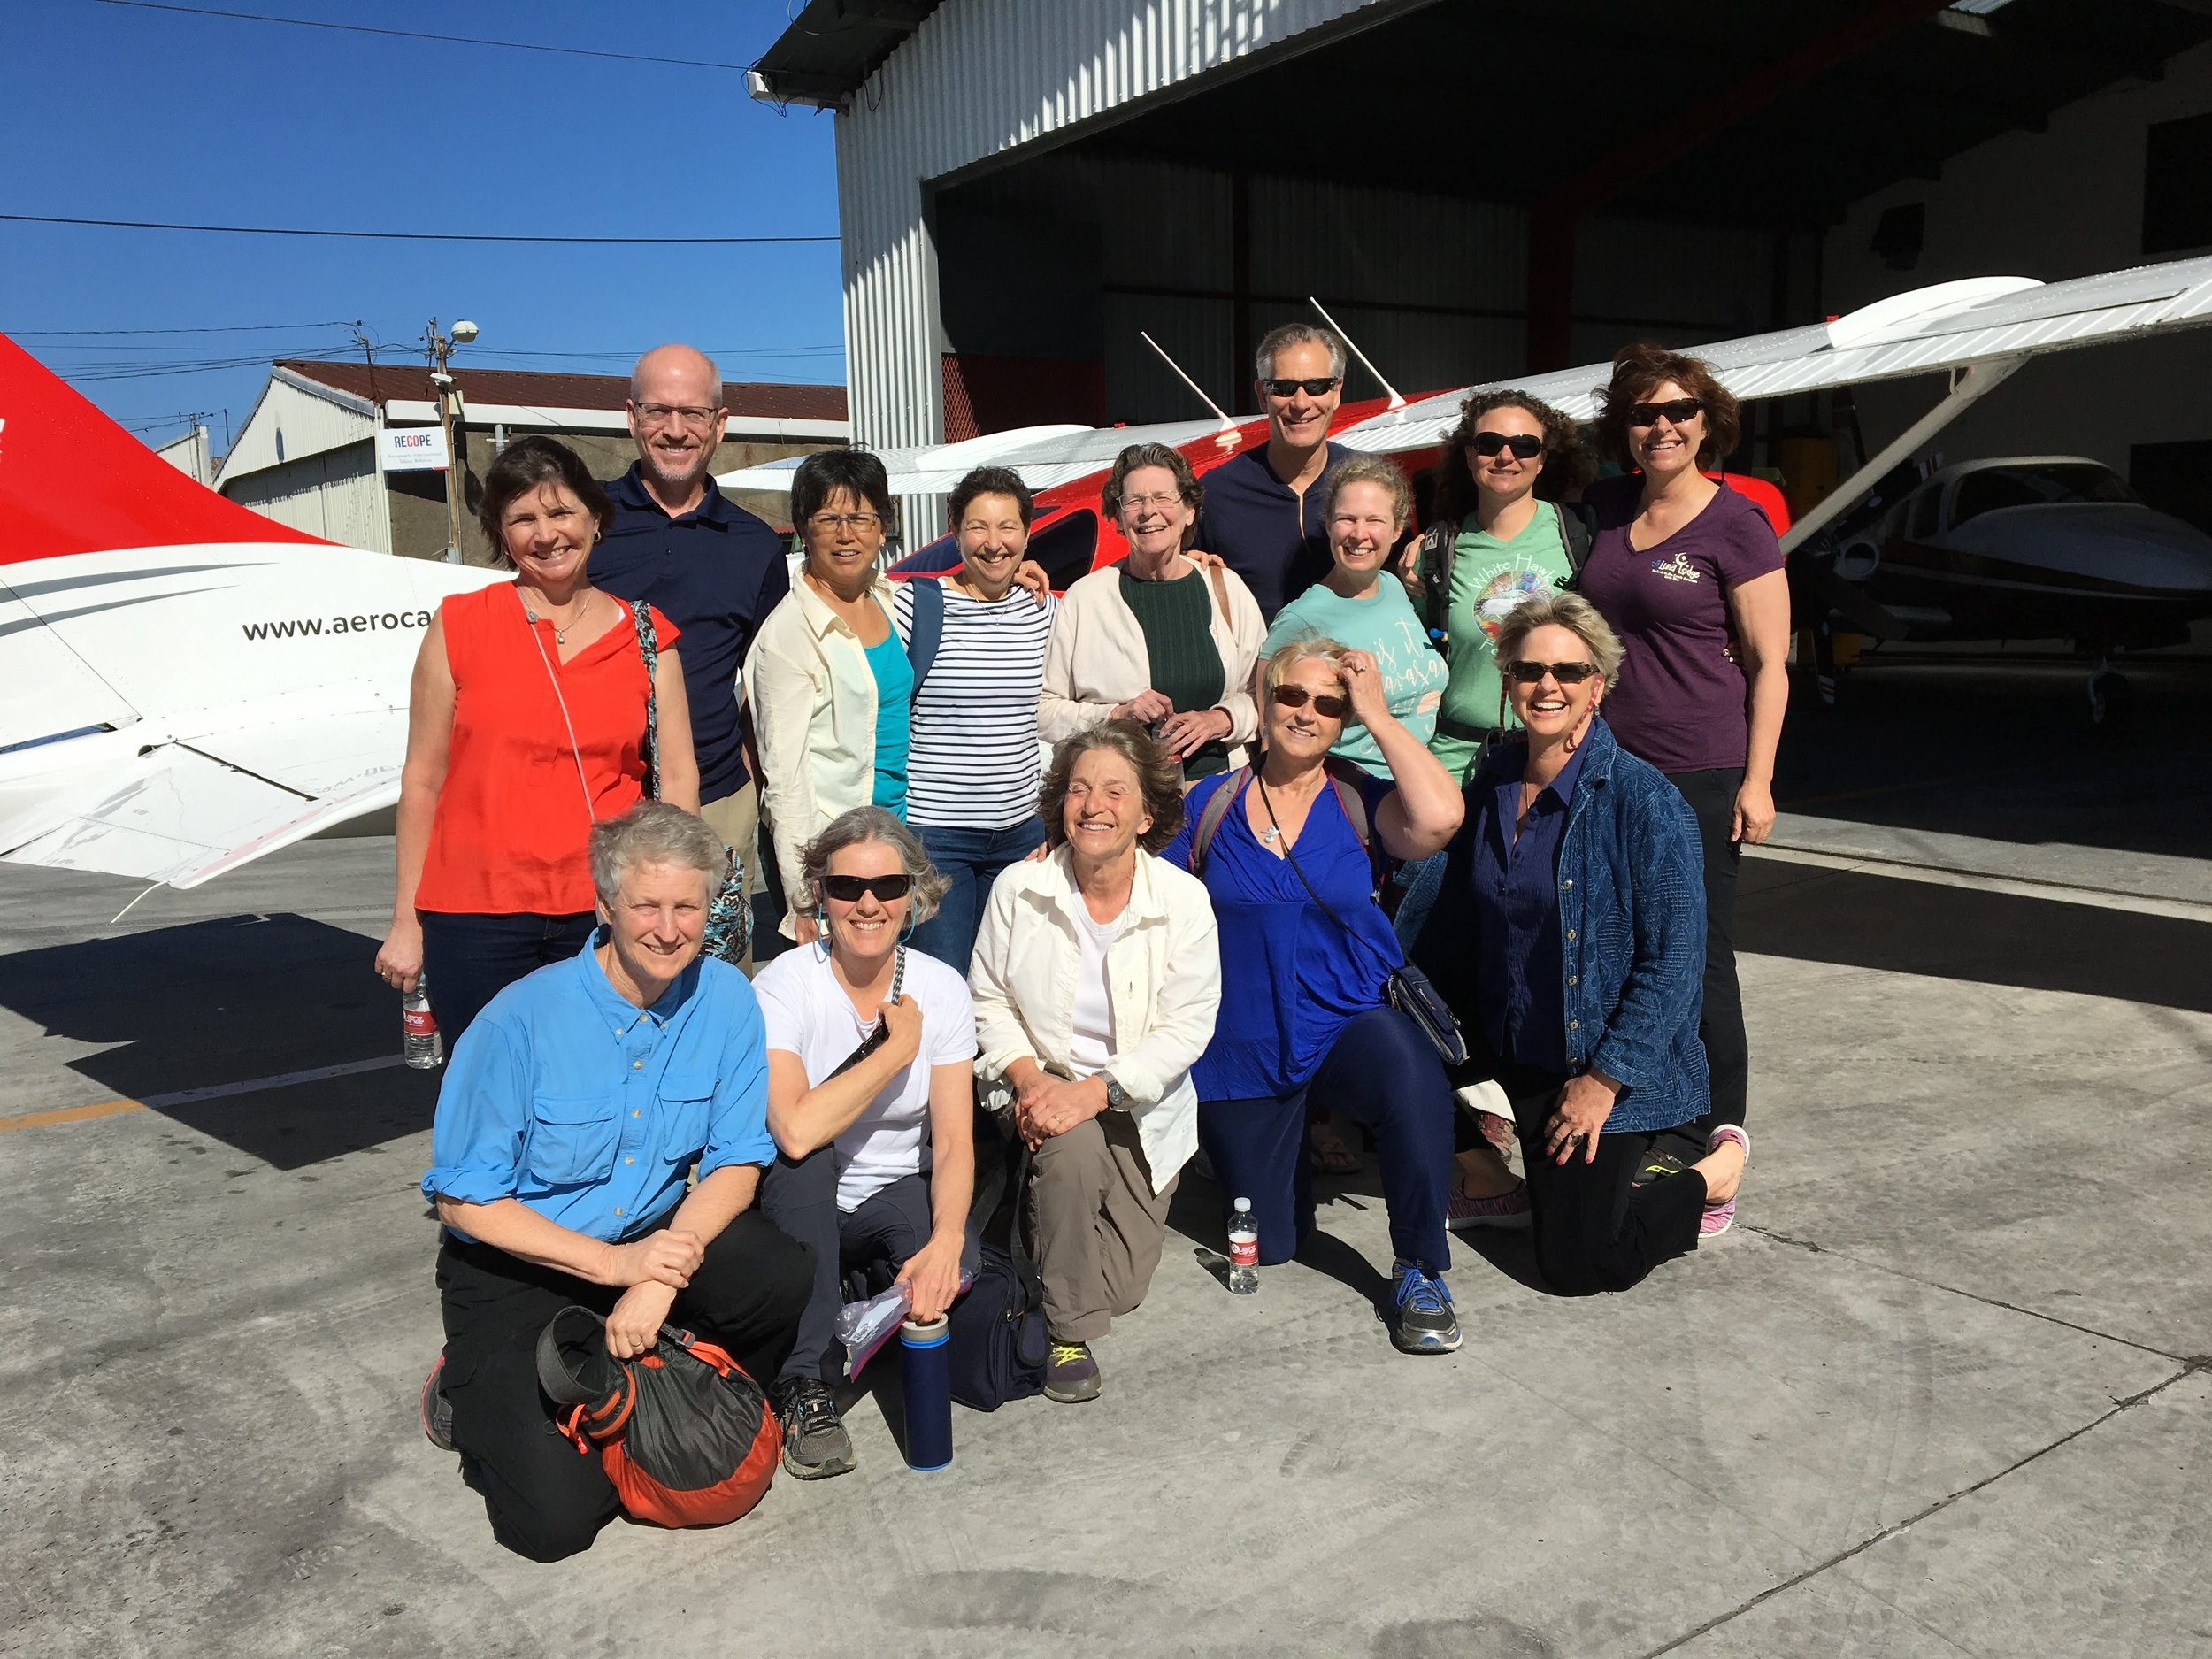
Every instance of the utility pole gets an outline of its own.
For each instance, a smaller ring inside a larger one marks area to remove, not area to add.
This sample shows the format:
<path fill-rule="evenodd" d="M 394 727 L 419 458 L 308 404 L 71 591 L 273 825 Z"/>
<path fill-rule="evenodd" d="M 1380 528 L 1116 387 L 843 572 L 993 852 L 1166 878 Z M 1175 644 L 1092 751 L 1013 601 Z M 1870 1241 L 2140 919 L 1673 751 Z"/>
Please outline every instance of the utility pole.
<path fill-rule="evenodd" d="M 449 457 L 446 472 L 446 492 L 449 539 L 445 562 L 461 564 L 461 486 L 458 480 L 465 457 L 458 449 L 458 435 L 461 430 L 461 396 L 448 364 L 454 348 L 470 343 L 479 335 L 478 326 L 464 319 L 455 321 L 449 337 L 440 333 L 437 319 L 432 318 L 425 334 L 426 352 L 438 403 L 441 426 Z"/>

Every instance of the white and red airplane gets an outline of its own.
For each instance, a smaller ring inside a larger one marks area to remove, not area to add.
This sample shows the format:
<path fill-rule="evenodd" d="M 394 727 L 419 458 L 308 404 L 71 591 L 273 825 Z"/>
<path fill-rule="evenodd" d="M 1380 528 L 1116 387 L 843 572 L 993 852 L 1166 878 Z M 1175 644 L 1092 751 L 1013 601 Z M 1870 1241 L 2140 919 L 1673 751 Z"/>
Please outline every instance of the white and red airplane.
<path fill-rule="evenodd" d="M 396 803 L 411 664 L 429 617 L 444 595 L 503 579 L 500 573 L 335 547 L 276 525 L 215 495 L 157 457 L 3 335 L 0 339 L 0 859 L 44 866 L 108 872 L 188 888 L 301 838 L 373 826 Z M 1786 549 L 1820 531 L 1966 407 L 2032 355 L 2212 324 L 2212 258 L 2197 258 L 2047 285 L 2020 278 L 1975 279 L 1906 293 L 1828 323 L 1694 348 L 1746 401 L 1947 371 L 1951 386 L 1936 407 L 1786 532 Z M 1041 493 L 1034 552 L 1060 586 L 1124 551 L 1098 513 L 1099 481 L 1123 445 L 1150 439 L 1179 447 L 1202 471 L 1265 439 L 1264 423 L 1204 421 L 1139 428 L 1038 427 L 884 456 L 899 494 L 941 494 L 975 465 L 1014 465 Z M 1470 387 L 1420 398 L 1346 405 L 1332 435 L 1356 449 L 1390 455 L 1412 472 L 1431 462 Z M 1511 381 L 1585 419 L 1608 365 Z M 721 480 L 745 488 L 785 488 L 795 461 L 748 469 Z"/>

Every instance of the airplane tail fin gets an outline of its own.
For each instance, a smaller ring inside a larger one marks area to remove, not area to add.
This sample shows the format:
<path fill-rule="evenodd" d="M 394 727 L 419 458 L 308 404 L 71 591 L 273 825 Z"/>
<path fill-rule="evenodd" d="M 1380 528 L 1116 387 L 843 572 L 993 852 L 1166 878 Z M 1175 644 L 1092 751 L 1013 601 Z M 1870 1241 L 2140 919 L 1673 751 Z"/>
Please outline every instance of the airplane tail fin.
<path fill-rule="evenodd" d="M 217 494 L 165 461 L 4 334 L 0 334 L 0 565 L 55 557 L 129 548 L 237 542 L 319 544 L 319 539 L 274 522 Z"/>

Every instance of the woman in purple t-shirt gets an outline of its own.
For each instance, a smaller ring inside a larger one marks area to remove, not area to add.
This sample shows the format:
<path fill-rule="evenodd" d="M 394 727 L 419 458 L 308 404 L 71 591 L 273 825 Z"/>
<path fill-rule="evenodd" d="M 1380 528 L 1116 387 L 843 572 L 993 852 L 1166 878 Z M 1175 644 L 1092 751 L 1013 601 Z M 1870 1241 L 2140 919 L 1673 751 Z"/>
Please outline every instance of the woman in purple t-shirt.
<path fill-rule="evenodd" d="M 1605 710 L 1621 747 L 1666 773 L 1694 810 L 1703 846 L 1709 936 L 1701 1033 L 1712 1074 L 1712 1115 L 1697 1127 L 1713 1152 L 1731 1141 L 1747 1157 L 1744 1130 L 1748 1060 L 1732 935 L 1740 847 L 1763 841 L 1773 827 L 1772 772 L 1787 695 L 1786 657 L 1790 605 L 1777 534 L 1759 507 L 1701 471 L 1725 461 L 1740 433 L 1738 404 L 1703 363 L 1647 344 L 1623 349 L 1601 399 L 1597 429 L 1606 451 L 1632 475 L 1602 481 L 1586 493 L 1598 525 L 1578 587 L 1621 637 L 1628 656 Z M 1708 1208 L 1703 1232 L 1725 1232 L 1734 1217 L 1734 1200 Z"/>

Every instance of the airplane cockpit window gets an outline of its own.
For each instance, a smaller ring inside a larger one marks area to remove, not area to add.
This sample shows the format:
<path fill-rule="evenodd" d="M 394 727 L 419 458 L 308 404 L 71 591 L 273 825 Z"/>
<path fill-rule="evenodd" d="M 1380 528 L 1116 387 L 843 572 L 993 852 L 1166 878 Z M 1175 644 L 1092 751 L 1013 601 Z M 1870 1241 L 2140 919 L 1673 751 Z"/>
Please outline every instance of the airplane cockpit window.
<path fill-rule="evenodd" d="M 2119 475 L 2094 463 L 2080 462 L 1992 468 L 1967 474 L 1956 484 L 1953 524 L 1958 525 L 1983 513 L 2006 508 L 2066 503 L 2131 503 L 2137 499 Z"/>
<path fill-rule="evenodd" d="M 1033 534 L 1028 555 L 1046 570 L 1052 589 L 1061 592 L 1090 572 L 1095 555 L 1098 534 L 1097 513 L 1087 509 L 1077 511 Z"/>

